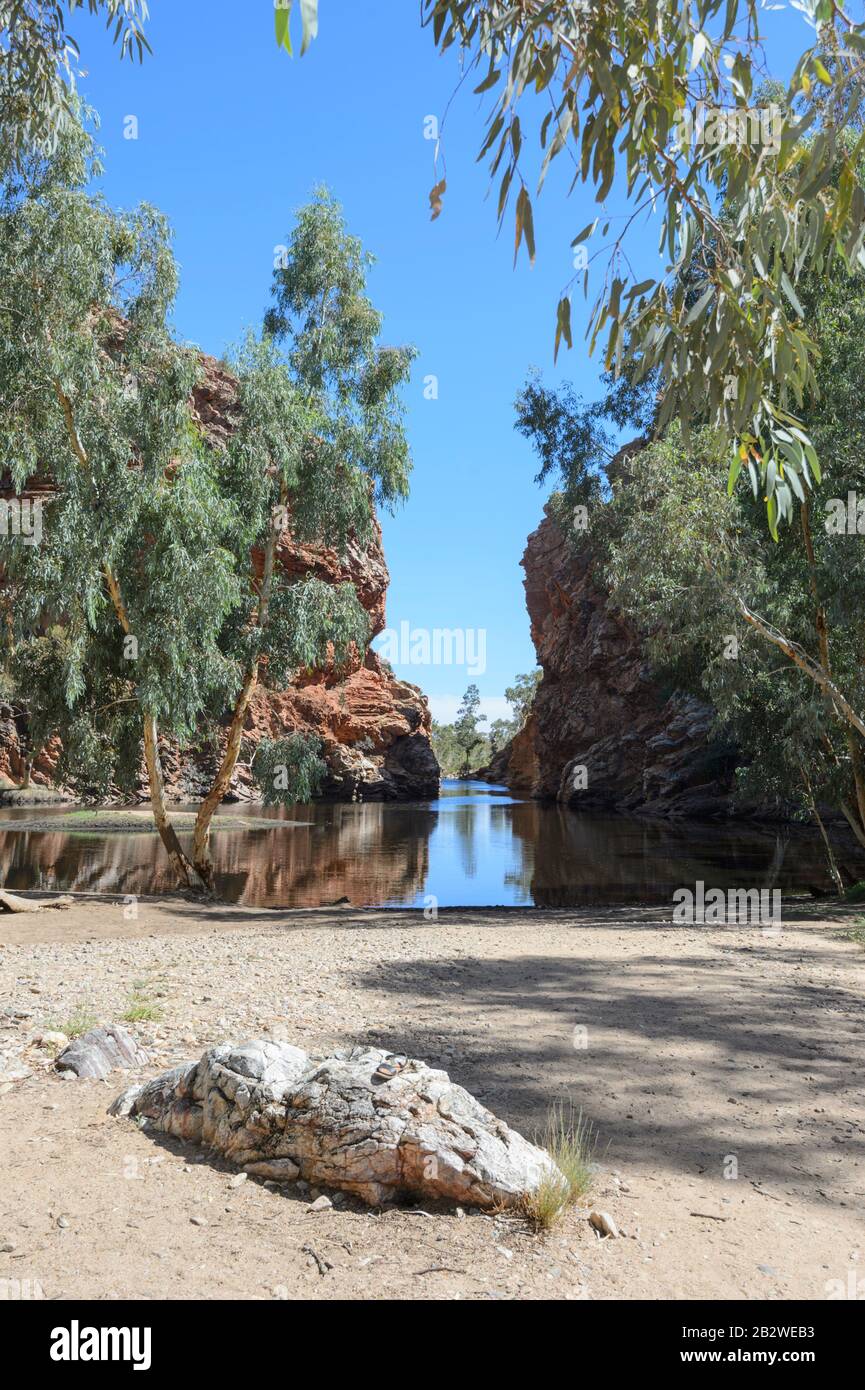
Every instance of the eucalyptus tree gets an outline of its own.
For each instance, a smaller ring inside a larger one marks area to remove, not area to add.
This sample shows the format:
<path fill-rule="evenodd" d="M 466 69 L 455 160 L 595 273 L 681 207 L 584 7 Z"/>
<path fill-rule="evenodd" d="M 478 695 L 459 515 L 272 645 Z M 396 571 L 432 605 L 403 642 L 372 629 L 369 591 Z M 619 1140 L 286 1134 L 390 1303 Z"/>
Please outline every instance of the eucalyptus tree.
<path fill-rule="evenodd" d="M 183 884 L 213 889 L 209 827 L 235 771 L 250 703 L 261 682 L 283 687 L 297 673 L 326 665 L 333 673 L 368 641 L 368 619 L 351 583 L 333 585 L 284 563 L 286 544 L 328 548 L 344 560 L 372 534 L 374 501 L 392 503 L 406 494 L 409 459 L 398 393 L 411 365 L 412 350 L 377 347 L 381 319 L 364 293 L 368 258 L 345 230 L 338 206 L 324 194 L 300 212 L 285 265 L 276 275 L 271 325 L 287 348 L 251 336 L 233 361 L 237 374 L 236 425 L 226 448 L 209 444 L 195 424 L 189 400 L 201 370 L 198 353 L 174 344 L 165 322 L 177 285 L 165 220 L 150 207 L 119 215 L 82 191 L 87 167 L 83 140 L 77 187 L 68 187 L 46 166 L 41 184 L 22 198 L 17 182 L 0 203 L 0 464 L 16 489 L 51 486 L 41 544 L 27 545 L 14 533 L 1 542 L 6 579 L 14 598 L 3 633 L 8 671 L 27 698 L 34 742 L 62 739 L 59 775 L 81 794 L 101 800 L 112 787 L 131 792 L 139 780 L 142 743 L 156 825 Z M 183 849 L 166 810 L 159 733 L 185 746 L 221 740 L 217 771 L 196 816 L 191 857 Z M 323 771 L 315 741 L 298 737 L 268 741 L 252 764 L 268 801 L 312 795 Z"/>
<path fill-rule="evenodd" d="M 452 727 L 453 740 L 460 752 L 459 776 L 466 777 L 471 770 L 474 758 L 485 743 L 485 737 L 479 725 L 487 720 L 487 716 L 479 714 L 481 699 L 477 685 L 470 683 L 465 692 Z"/>
<path fill-rule="evenodd" d="M 410 458 L 399 391 L 409 374 L 414 349 L 379 346 L 382 319 L 365 292 L 372 258 L 347 231 L 339 204 L 321 189 L 301 210 L 273 278 L 272 299 L 261 340 L 251 336 L 233 362 L 239 380 L 238 421 L 221 466 L 224 488 L 235 500 L 237 517 L 234 550 L 238 573 L 246 573 L 245 598 L 223 631 L 223 647 L 241 673 L 230 716 L 223 754 L 215 777 L 199 808 L 194 833 L 193 860 L 197 874 L 210 885 L 213 877 L 209 841 L 212 818 L 229 787 L 242 746 L 244 725 L 254 693 L 264 681 L 279 688 L 300 672 L 324 666 L 336 674 L 350 655 L 364 652 L 370 635 L 367 615 L 351 582 L 332 585 L 311 572 L 297 576 L 280 561 L 280 543 L 334 549 L 344 566 L 372 539 L 375 502 L 390 506 L 407 495 Z M 309 739 L 269 741 L 256 756 L 252 767 L 269 801 L 288 801 L 315 791 L 325 768 Z"/>
<path fill-rule="evenodd" d="M 571 187 L 589 185 L 600 211 L 572 240 L 576 251 L 600 239 L 606 266 L 589 318 L 590 347 L 604 337 L 604 365 L 618 373 L 630 364 L 637 380 L 656 370 L 661 386 L 657 429 L 678 418 L 685 432 L 696 414 L 736 444 L 733 472 L 750 463 L 763 481 L 770 528 L 793 515 L 798 495 L 820 479 L 816 453 L 799 416 L 817 390 L 815 346 L 807 331 L 796 286 L 811 271 L 825 278 L 840 264 L 850 274 L 865 263 L 865 197 L 858 167 L 862 138 L 851 147 L 841 138 L 851 121 L 857 122 L 865 94 L 865 26 L 834 0 L 806 0 L 796 6 L 812 24 L 782 100 L 769 107 L 755 106 L 757 89 L 766 74 L 763 23 L 758 0 L 619 0 L 598 4 L 577 0 L 423 0 L 423 16 L 440 48 L 458 48 L 464 73 L 478 73 L 477 94 L 492 93 L 482 153 L 499 183 L 499 217 L 513 200 L 516 252 L 524 241 L 533 259 L 532 179 L 539 191 L 555 159 L 565 154 L 573 171 Z M 662 261 L 657 272 L 638 282 L 627 257 L 627 237 L 642 213 L 652 222 L 656 210 Z M 700 297 L 692 299 L 682 272 L 700 245 L 712 245 Z M 617 183 L 625 189 L 630 209 L 612 239 L 604 204 Z M 557 305 L 556 345 L 571 338 L 570 285 Z M 720 202 L 737 207 L 733 221 L 719 218 Z M 581 274 L 586 293 L 590 282 L 588 254 Z M 433 193 L 434 211 L 445 191 L 440 183 Z"/>
<path fill-rule="evenodd" d="M 577 285 L 596 290 L 586 333 L 592 348 L 602 342 L 604 366 L 618 374 L 630 366 L 636 380 L 656 371 L 660 387 L 658 432 L 677 417 L 684 431 L 704 413 L 731 448 L 733 475 L 753 467 L 762 483 L 770 530 L 793 518 L 799 495 L 819 481 L 819 463 L 801 415 L 816 390 L 816 348 L 804 324 L 798 286 L 806 272 L 827 278 L 839 264 L 850 274 L 864 264 L 865 194 L 858 166 L 865 95 L 865 24 L 838 0 L 791 0 L 790 23 L 805 21 L 801 50 L 778 101 L 761 103 L 758 90 L 769 75 L 762 0 L 422 0 L 420 17 L 439 49 L 458 54 L 460 82 L 489 104 L 478 158 L 489 160 L 500 222 L 512 207 L 516 258 L 522 245 L 535 260 L 534 202 L 557 158 L 565 157 L 571 190 L 583 186 L 593 195 L 598 211 L 573 237 L 574 275 L 563 285 L 556 310 L 555 349 L 572 343 L 572 293 Z M 659 269 L 639 279 L 627 254 L 644 221 L 658 232 Z M 711 246 L 702 294 L 693 299 L 682 272 L 699 248 Z M 448 184 L 443 172 L 429 194 L 433 218 L 441 213 Z M 305 44 L 318 25 L 318 0 L 303 3 Z M 626 216 L 609 217 L 605 204 L 615 189 L 627 195 Z M 860 133 L 852 148 L 839 137 L 852 122 Z M 738 208 L 732 222 L 718 217 L 724 199 Z"/>
<path fill-rule="evenodd" d="M 649 654 L 667 679 L 708 699 L 717 710 L 719 731 L 732 735 L 742 754 L 741 792 L 781 805 L 798 803 L 819 820 L 819 804 L 834 804 L 843 814 L 865 848 L 865 656 L 865 514 L 861 533 L 848 525 L 848 493 L 865 497 L 865 473 L 856 454 L 833 455 L 827 465 L 825 489 L 800 507 L 797 522 L 773 542 L 748 491 L 729 497 L 718 468 L 724 445 L 712 431 L 696 432 L 686 447 L 676 426 L 634 458 L 617 485 L 612 503 L 602 509 L 594 533 L 613 598 L 645 631 Z M 817 418 L 807 417 L 816 438 L 823 433 Z M 865 443 L 860 407 L 855 433 Z M 843 501 L 843 526 L 835 522 Z"/>
<path fill-rule="evenodd" d="M 77 123 L 76 75 L 81 49 L 66 27 L 75 14 L 86 9 L 92 15 L 102 14 L 122 55 L 141 59 L 148 48 L 143 26 L 149 16 L 146 0 L 0 0 L 0 169 L 9 163 L 21 163 L 37 149 L 50 154 L 55 148 L 59 137 Z"/>
<path fill-rule="evenodd" d="M 530 672 L 517 675 L 512 686 L 505 689 L 505 698 L 513 708 L 515 731 L 521 729 L 525 724 L 531 711 L 535 696 L 542 680 L 543 673 L 540 668 L 535 668 Z"/>
<path fill-rule="evenodd" d="M 192 428 L 188 401 L 199 370 L 197 354 L 175 344 L 165 324 L 178 282 L 165 219 L 149 205 L 118 214 L 83 190 L 89 171 L 87 138 L 76 127 L 57 158 L 42 165 L 32 186 L 10 177 L 0 189 L 0 469 L 18 492 L 39 485 L 50 488 L 39 545 L 13 533 L 3 539 L 3 567 L 15 601 L 3 634 L 10 668 L 29 704 L 37 743 L 59 733 L 63 741 L 61 774 L 86 795 L 102 796 L 111 782 L 128 789 L 135 782 L 144 746 L 155 822 L 178 873 L 189 882 L 193 873 L 166 812 L 159 746 L 159 725 L 176 738 L 192 737 L 201 710 L 227 689 L 233 671 L 219 644 L 224 621 L 241 596 L 230 549 L 220 542 L 231 518 L 213 462 Z"/>

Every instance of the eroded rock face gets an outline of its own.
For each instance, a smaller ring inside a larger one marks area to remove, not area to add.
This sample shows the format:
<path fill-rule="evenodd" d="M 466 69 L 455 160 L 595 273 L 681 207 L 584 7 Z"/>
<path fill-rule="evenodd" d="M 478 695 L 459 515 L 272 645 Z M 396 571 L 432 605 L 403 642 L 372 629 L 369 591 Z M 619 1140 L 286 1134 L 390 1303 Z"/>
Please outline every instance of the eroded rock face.
<path fill-rule="evenodd" d="M 264 737 L 283 737 L 296 731 L 320 737 L 329 774 L 322 793 L 335 799 L 385 800 L 430 798 L 438 794 L 440 770 L 431 746 L 431 718 L 427 701 L 418 687 L 398 679 L 370 649 L 358 653 L 346 671 L 318 671 L 284 691 L 261 691 L 254 700 L 245 723 L 248 748 Z M 333 584 L 352 582 L 370 619 L 370 640 L 383 630 L 389 576 L 377 520 L 368 545 L 351 544 L 344 559 L 328 548 L 296 544 L 287 531 L 282 538 L 276 563 L 289 575 L 312 575 Z M 213 357 L 203 356 L 203 377 L 193 394 L 193 414 L 211 446 L 224 447 L 237 421 L 236 380 Z M 160 745 L 169 801 L 193 800 L 207 788 L 219 761 L 220 748 L 188 753 L 165 742 Z M 6 704 L 0 708 L 0 784 L 20 785 L 25 769 L 27 742 L 25 713 Z M 31 776 L 34 787 L 51 787 L 60 747 L 57 740 L 37 758 Z M 229 796 L 240 794 L 251 784 L 246 756 L 235 773 Z"/>
<path fill-rule="evenodd" d="M 523 560 L 527 604 L 538 662 L 544 673 L 527 726 L 493 763 L 486 775 L 535 796 L 555 798 L 570 806 L 707 818 L 730 814 L 735 750 L 712 737 L 713 710 L 693 697 L 663 691 L 644 657 L 640 634 L 616 609 L 597 579 L 590 543 L 576 552 L 549 513 L 528 540 Z"/>
<path fill-rule="evenodd" d="M 119 1096 L 110 1113 L 146 1117 L 157 1129 L 211 1148 L 253 1175 L 289 1180 L 300 1176 L 311 1184 L 341 1189 L 375 1205 L 408 1194 L 480 1206 L 514 1202 L 537 1186 L 544 1173 L 558 1174 L 548 1155 L 501 1122 L 446 1074 L 414 1059 L 391 1081 L 377 1080 L 374 1073 L 387 1054 L 379 1049 L 357 1048 L 317 1060 L 290 1044 L 254 1041 L 239 1045 L 227 1043 L 206 1052 L 198 1062 L 189 1062 Z"/>

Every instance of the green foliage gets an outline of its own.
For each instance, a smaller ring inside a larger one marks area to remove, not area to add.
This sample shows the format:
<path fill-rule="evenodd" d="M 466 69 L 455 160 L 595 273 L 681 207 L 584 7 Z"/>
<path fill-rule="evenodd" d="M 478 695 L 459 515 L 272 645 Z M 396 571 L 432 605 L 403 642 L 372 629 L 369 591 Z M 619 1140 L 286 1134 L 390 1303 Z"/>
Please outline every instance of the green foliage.
<path fill-rule="evenodd" d="M 122 56 L 143 58 L 144 52 L 150 50 L 142 28 L 149 15 L 146 0 L 0 0 L 0 175 L 31 160 L 35 150 L 50 155 L 55 151 L 58 139 L 78 123 L 78 111 L 75 80 L 81 53 L 73 37 L 67 31 L 67 24 L 78 10 L 103 15 Z"/>
<path fill-rule="evenodd" d="M 378 345 L 383 320 L 365 293 L 367 273 L 374 259 L 346 229 L 341 208 L 326 190 L 319 189 L 310 203 L 299 210 L 283 263 L 273 273 L 273 303 L 265 315 L 265 331 L 284 347 L 289 373 L 309 408 L 317 410 L 314 436 L 307 441 L 316 467 L 327 466 L 332 485 L 329 491 L 330 507 L 358 507 L 352 492 L 357 467 L 374 483 L 377 502 L 392 505 L 407 496 L 411 462 L 405 434 L 399 392 L 409 376 L 415 348 Z M 345 489 L 348 493 L 347 503 L 339 499 Z"/>
<path fill-rule="evenodd" d="M 231 360 L 238 377 L 237 422 L 226 446 L 210 447 L 191 416 L 190 396 L 201 371 L 198 355 L 174 343 L 166 325 L 178 281 L 165 220 L 150 206 L 119 214 L 82 190 L 89 166 L 87 139 L 62 138 L 56 160 L 43 162 L 32 185 L 11 174 L 0 186 L 0 461 L 17 489 L 47 483 L 41 544 L 25 545 L 17 534 L 0 538 L 9 620 L 1 628 L 6 670 L 29 705 L 34 744 L 62 735 L 60 778 L 86 799 L 100 801 L 116 788 L 128 792 L 140 779 L 142 727 L 147 722 L 182 743 L 217 739 L 229 714 L 233 738 L 196 824 L 195 853 L 202 856 L 200 878 L 208 881 L 207 838 L 211 815 L 230 784 L 250 697 L 260 679 L 282 687 L 303 670 L 337 668 L 369 643 L 369 618 L 351 583 L 334 584 L 317 571 L 316 552 L 326 548 L 347 564 L 351 549 L 373 536 L 373 494 L 393 503 L 406 493 L 409 458 L 398 393 L 413 354 L 377 347 L 380 318 L 364 294 L 367 259 L 345 231 L 337 204 L 322 195 L 301 212 L 284 276 L 275 285 L 274 327 L 286 352 L 270 336 L 250 336 Z M 320 782 L 321 760 L 302 743 L 285 747 L 294 798 L 311 796 Z M 293 544 L 310 546 L 309 570 L 298 573 L 279 559 L 280 538 L 289 531 Z M 162 837 L 182 866 L 181 851 L 167 829 Z"/>
<path fill-rule="evenodd" d="M 569 1207 L 586 1194 L 591 1186 L 596 1137 L 592 1124 L 572 1104 L 561 1101 L 551 1106 L 543 1132 L 536 1137 L 536 1142 L 545 1149 L 555 1166 L 555 1171 L 544 1173 L 535 1189 L 525 1194 L 522 1205 L 523 1212 L 535 1231 L 548 1231 L 558 1223 Z"/>
<path fill-rule="evenodd" d="M 732 739 L 745 759 L 739 774 L 742 795 L 801 806 L 802 815 L 813 815 L 815 802 L 840 806 L 861 839 L 863 830 L 865 675 L 864 659 L 865 553 L 862 534 L 836 530 L 832 514 L 851 491 L 865 500 L 865 400 L 861 387 L 865 369 L 865 273 L 849 276 L 838 266 L 828 282 L 811 275 L 800 286 L 807 329 L 819 349 L 818 400 L 807 414 L 807 428 L 825 463 L 822 487 L 798 503 L 798 524 L 785 529 L 775 544 L 763 525 L 761 502 L 748 489 L 724 487 L 726 442 L 720 432 L 705 426 L 686 440 L 674 424 L 661 439 L 619 461 L 615 477 L 600 482 L 591 512 L 592 552 L 617 604 L 644 630 L 648 654 L 669 689 L 687 690 L 709 701 L 718 713 L 719 757 L 727 757 Z M 565 452 L 581 428 L 582 406 L 562 391 L 556 397 L 558 447 L 548 451 L 541 412 L 532 416 L 533 440 L 551 475 L 557 471 L 572 501 L 582 465 L 572 466 Z"/>
<path fill-rule="evenodd" d="M 327 773 L 327 766 L 321 755 L 322 742 L 310 734 L 296 733 L 283 740 L 263 740 L 257 747 L 252 764 L 252 772 L 265 805 L 285 805 L 310 802 L 319 791 Z"/>
<path fill-rule="evenodd" d="M 588 295 L 590 241 L 607 265 L 591 274 L 597 291 L 586 331 L 592 348 L 603 340 L 604 366 L 639 383 L 658 373 L 660 429 L 677 419 L 686 432 L 696 416 L 737 446 L 733 469 L 752 464 L 764 486 L 770 531 L 775 535 L 780 517 L 792 518 L 795 498 L 819 479 L 814 450 L 797 417 L 816 394 L 817 350 L 806 328 L 799 287 L 809 274 L 822 281 L 865 264 L 865 199 L 858 164 L 863 137 L 845 138 L 865 99 L 865 23 L 851 19 L 830 0 L 807 0 L 804 9 L 813 24 L 814 42 L 801 53 L 787 87 L 770 88 L 775 110 L 760 110 L 764 57 L 761 9 L 756 0 L 679 0 L 612 6 L 536 0 L 516 6 L 508 0 L 422 0 L 422 17 L 439 49 L 458 49 L 462 76 L 477 75 L 476 94 L 491 93 L 482 151 L 498 184 L 498 218 L 513 204 L 516 252 L 522 244 L 535 256 L 531 181 L 541 190 L 554 159 L 566 153 L 575 170 L 571 184 L 591 187 L 600 211 L 572 240 L 587 255 L 557 303 L 555 344 L 571 343 L 571 289 L 580 278 Z M 641 217 L 658 232 L 662 262 L 657 275 L 636 284 L 627 255 L 627 236 Z M 623 228 L 611 239 L 603 205 L 615 183 L 625 185 L 631 208 Z M 684 273 L 702 247 L 699 294 Z M 699 104 L 709 111 L 714 127 L 697 127 Z M 431 199 L 437 216 L 446 185 L 440 180 Z M 735 215 L 719 215 L 722 199 Z"/>
<path fill-rule="evenodd" d="M 205 704 L 223 702 L 235 674 L 219 643 L 224 621 L 241 596 L 229 549 L 220 543 L 230 512 L 213 461 L 189 431 L 189 396 L 199 370 L 195 355 L 173 343 L 165 323 L 178 283 L 165 220 L 147 204 L 130 213 L 114 213 L 102 201 L 62 182 L 69 166 L 62 156 L 55 170 L 47 165 L 29 196 L 18 197 L 10 179 L 0 191 L 0 461 L 18 490 L 33 482 L 49 483 L 41 545 L 25 546 L 14 534 L 0 539 L 4 567 L 13 600 L 13 621 L 3 632 L 19 687 L 28 696 L 37 742 L 64 729 L 64 772 L 83 795 L 102 795 L 113 779 L 128 784 L 136 766 L 141 709 L 154 713 L 178 738 L 190 735 Z M 129 648 L 109 592 L 108 573 L 116 580 L 133 645 Z"/>
<path fill-rule="evenodd" d="M 830 635 L 832 680 L 857 710 L 865 708 L 861 623 L 853 614 L 865 605 L 865 572 L 859 536 L 828 536 L 821 507 L 815 507 L 809 526 L 816 561 L 811 569 L 801 528 L 791 529 L 778 547 L 768 538 L 748 494 L 732 498 L 724 494 L 717 465 L 723 445 L 712 435 L 697 436 L 686 450 L 674 429 L 666 439 L 638 456 L 628 480 L 602 518 L 599 539 L 608 548 L 606 574 L 616 601 L 648 634 L 649 655 L 679 673 L 679 685 L 711 701 L 718 713 L 719 728 L 731 736 L 748 760 L 740 775 L 742 794 L 811 806 L 814 799 L 856 807 L 850 738 L 860 739 L 842 718 L 824 686 L 780 654 L 763 630 L 743 621 L 743 606 L 821 665 L 813 583 L 825 609 Z M 832 486 L 844 496 L 857 477 L 835 475 Z M 860 464 L 856 471 L 860 488 L 865 483 Z"/>
<path fill-rule="evenodd" d="M 294 0 L 275 0 L 275 29 L 277 45 L 293 55 L 290 30 L 290 23 Z M 302 19 L 302 34 L 301 57 L 318 34 L 318 0 L 300 0 L 300 8 Z"/>
<path fill-rule="evenodd" d="M 490 756 L 493 756 L 500 751 L 513 736 L 517 729 L 514 721 L 500 718 L 491 722 L 488 736 Z"/>
<path fill-rule="evenodd" d="M 98 1018 L 82 1005 L 77 1007 L 68 1018 L 60 1019 L 49 1019 L 45 1021 L 44 1030 L 62 1033 L 70 1040 L 77 1038 L 97 1027 L 99 1022 Z"/>
<path fill-rule="evenodd" d="M 635 386 L 626 376 L 615 379 L 607 372 L 602 379 L 606 390 L 597 402 L 584 403 L 567 382 L 555 389 L 545 387 L 538 373 L 533 371 L 516 399 L 516 429 L 532 442 L 540 465 L 535 481 L 542 485 L 554 477 L 560 481 L 568 506 L 582 505 L 590 506 L 608 495 L 606 469 L 617 450 L 617 431 L 627 426 L 649 437 L 654 427 L 656 382 L 654 376 L 647 382 Z"/>
<path fill-rule="evenodd" d="M 453 725 L 453 738 L 462 755 L 460 775 L 466 777 L 476 763 L 476 755 L 484 743 L 483 736 L 479 729 L 480 723 L 485 722 L 487 717 L 479 713 L 481 700 L 478 688 L 475 684 L 470 684 L 464 695 Z"/>
<path fill-rule="evenodd" d="M 471 684 L 465 693 L 455 721 L 450 726 L 434 722 L 432 729 L 433 748 L 444 775 L 450 777 L 466 777 L 472 770 L 486 766 L 494 755 L 500 751 L 523 727 L 542 676 L 540 668 L 532 672 L 517 676 L 512 687 L 506 689 L 505 696 L 514 709 L 514 718 L 493 720 L 486 732 L 479 727 L 488 718 L 478 714 L 480 698 L 477 686 Z"/>
<path fill-rule="evenodd" d="M 505 697 L 514 709 L 514 733 L 523 727 L 531 710 L 532 705 L 543 676 L 541 668 L 535 668 L 532 672 L 516 676 L 514 686 L 506 688 Z"/>
<path fill-rule="evenodd" d="M 133 990 L 126 1009 L 121 1016 L 123 1021 L 131 1023 L 157 1021 L 161 1020 L 163 1016 L 163 1008 L 151 999 L 149 992 L 150 987 L 148 982 L 142 981 L 133 983 Z"/>
<path fill-rule="evenodd" d="M 443 776 L 450 778 L 465 776 L 465 751 L 457 741 L 453 724 L 443 724 L 433 721 L 431 733 L 432 746 Z M 489 744 L 480 734 L 475 749 L 474 767 L 480 766 L 489 760 Z"/>

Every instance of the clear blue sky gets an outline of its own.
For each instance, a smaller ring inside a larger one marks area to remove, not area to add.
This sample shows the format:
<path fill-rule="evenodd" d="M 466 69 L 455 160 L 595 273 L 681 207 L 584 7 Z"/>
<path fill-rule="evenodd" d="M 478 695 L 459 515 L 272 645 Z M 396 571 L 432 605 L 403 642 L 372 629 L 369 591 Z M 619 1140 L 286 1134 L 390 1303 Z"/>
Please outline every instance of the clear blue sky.
<path fill-rule="evenodd" d="M 388 627 L 484 629 L 487 670 L 475 678 L 455 666 L 396 666 L 399 674 L 423 686 L 438 718 L 450 718 L 469 679 L 476 679 L 491 717 L 505 712 L 501 694 L 516 674 L 534 666 L 519 563 L 528 533 L 539 524 L 544 497 L 534 484 L 535 462 L 528 443 L 513 431 L 513 399 L 531 364 L 551 382 L 569 377 L 588 398 L 596 392 L 600 369 L 581 343 L 586 306 L 575 294 L 575 348 L 552 365 L 554 311 L 559 292 L 572 274 L 570 240 L 597 212 L 587 190 L 564 199 L 561 177 L 553 180 L 536 208 L 537 264 L 531 269 L 523 255 L 514 271 L 511 221 L 498 236 L 486 167 L 476 164 L 484 110 L 467 85 L 451 107 L 442 135 L 448 182 L 443 215 L 431 224 L 427 196 L 434 181 L 433 144 L 424 138 L 424 118 L 443 113 L 459 78 L 454 50 L 438 57 L 429 31 L 420 30 L 417 0 L 321 0 L 321 34 L 301 61 L 276 49 L 270 0 L 152 0 L 148 32 L 153 52 L 142 65 L 121 64 L 101 25 L 77 16 L 72 28 L 82 48 L 82 89 L 101 115 L 106 162 L 104 193 L 119 207 L 149 199 L 167 213 L 174 228 L 183 280 L 175 319 L 179 334 L 217 356 L 260 320 L 269 296 L 274 248 L 285 241 L 294 210 L 324 181 L 344 205 L 350 228 L 377 257 L 369 292 L 385 315 L 385 341 L 415 343 L 420 353 L 405 403 L 415 466 L 410 502 L 393 518 L 384 517 L 385 550 L 392 575 L 388 606 Z M 656 238 L 651 230 L 630 242 L 637 274 L 654 269 Z M 428 373 L 439 377 L 439 400 L 425 400 L 423 382 Z M 138 140 L 124 139 L 124 118 L 138 118 Z M 805 39 L 800 19 L 788 13 L 781 18 Z"/>

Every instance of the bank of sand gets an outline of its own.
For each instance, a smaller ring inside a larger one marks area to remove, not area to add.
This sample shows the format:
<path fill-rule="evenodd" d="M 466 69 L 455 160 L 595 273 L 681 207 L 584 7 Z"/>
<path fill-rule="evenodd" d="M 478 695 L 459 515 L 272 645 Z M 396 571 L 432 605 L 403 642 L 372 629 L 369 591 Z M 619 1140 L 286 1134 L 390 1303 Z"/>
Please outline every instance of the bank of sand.
<path fill-rule="evenodd" d="M 160 1015 L 128 1025 L 156 1054 L 145 1076 L 227 1038 L 280 1037 L 316 1052 L 368 1040 L 439 1064 L 512 1125 L 532 1134 L 556 1099 L 570 1096 L 596 1127 L 598 1171 L 589 1204 L 613 1215 L 622 1238 L 599 1240 L 578 1207 L 548 1236 L 531 1235 L 518 1218 L 410 1210 L 371 1211 L 351 1200 L 322 1214 L 310 1214 L 308 1194 L 231 1181 L 234 1171 L 195 1150 L 106 1117 L 106 1105 L 135 1075 L 103 1083 L 60 1080 L 38 1047 L 24 1050 L 32 1075 L 0 1086 L 0 1280 L 6 1293 L 38 1288 L 48 1297 L 121 1298 L 818 1298 L 865 1285 L 865 1025 L 865 951 L 842 935 L 856 913 L 841 908 L 820 920 L 792 911 L 778 936 L 750 928 L 671 927 L 650 911 L 447 911 L 433 923 L 414 913 L 363 911 L 275 912 L 195 905 L 182 900 L 141 901 L 137 920 L 126 920 L 122 901 L 78 900 L 71 911 L 0 919 L 0 1053 L 15 1054 L 33 1033 L 80 1013 L 116 1021 L 131 1009 Z"/>

